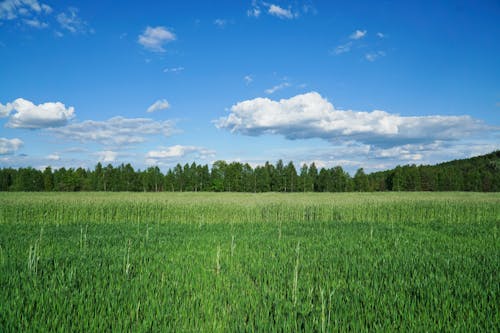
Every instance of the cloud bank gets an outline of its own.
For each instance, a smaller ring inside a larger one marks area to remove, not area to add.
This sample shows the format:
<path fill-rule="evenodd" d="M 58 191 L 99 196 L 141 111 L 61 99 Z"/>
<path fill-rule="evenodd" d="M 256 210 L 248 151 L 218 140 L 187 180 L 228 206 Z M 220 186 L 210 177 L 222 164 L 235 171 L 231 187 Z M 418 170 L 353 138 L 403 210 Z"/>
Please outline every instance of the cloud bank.
<path fill-rule="evenodd" d="M 370 112 L 346 110 L 338 110 L 326 99 L 316 92 L 311 92 L 290 98 L 277 101 L 266 98 L 257 98 L 240 102 L 232 106 L 229 115 L 214 121 L 216 127 L 245 135 L 256 136 L 267 134 L 281 135 L 290 140 L 298 139 L 321 138 L 332 142 L 340 140 L 354 140 L 359 142 L 381 146 L 393 146 L 407 143 L 430 142 L 437 140 L 457 140 L 471 135 L 495 130 L 483 122 L 467 115 L 457 116 L 443 116 L 439 115 L 406 117 L 384 111 L 376 110 Z"/>
<path fill-rule="evenodd" d="M 163 121 L 156 121 L 146 118 L 126 118 L 119 116 L 103 121 L 88 120 L 81 122 L 73 123 L 63 127 L 50 129 L 49 131 L 66 140 L 78 141 L 83 143 L 90 142 L 96 142 L 106 146 L 120 146 L 130 144 L 142 143 L 146 141 L 146 136 L 155 135 L 163 135 L 168 137 L 176 132 L 173 122 L 169 120 Z"/>

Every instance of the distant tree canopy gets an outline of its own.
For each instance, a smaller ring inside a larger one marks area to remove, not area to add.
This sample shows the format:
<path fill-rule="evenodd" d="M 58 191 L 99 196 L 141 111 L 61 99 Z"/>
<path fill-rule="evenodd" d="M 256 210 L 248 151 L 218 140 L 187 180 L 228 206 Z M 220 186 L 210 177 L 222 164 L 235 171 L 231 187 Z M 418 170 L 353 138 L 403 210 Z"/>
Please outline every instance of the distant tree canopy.
<path fill-rule="evenodd" d="M 163 174 L 158 167 L 150 167 L 144 170 L 136 170 L 129 164 L 122 164 L 118 166 L 97 164 L 94 170 L 67 168 L 54 169 L 48 167 L 41 171 L 30 167 L 17 169 L 9 168 L 0 168 L 0 191 L 146 191 L 150 192 L 169 191 L 209 191 L 220 192 L 224 191 L 245 192 L 337 192 L 360 191 L 459 191 L 500 192 L 500 150 L 486 155 L 429 166 L 407 165 L 384 171 L 366 174 L 363 168 L 358 169 L 353 178 L 339 166 L 331 168 L 317 168 L 315 164 L 303 164 L 298 171 L 292 162 L 285 164 L 281 159 L 274 165 L 267 162 L 263 165 L 252 168 L 248 163 L 217 161 L 211 166 L 193 164 L 177 165 Z"/>

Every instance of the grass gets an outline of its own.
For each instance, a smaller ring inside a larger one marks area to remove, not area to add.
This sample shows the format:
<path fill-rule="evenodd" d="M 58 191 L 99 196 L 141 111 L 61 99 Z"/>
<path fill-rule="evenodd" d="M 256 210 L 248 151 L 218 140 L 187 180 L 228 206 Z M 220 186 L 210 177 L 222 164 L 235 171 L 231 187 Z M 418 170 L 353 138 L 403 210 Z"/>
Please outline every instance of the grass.
<path fill-rule="evenodd" d="M 500 196 L 495 194 L 458 193 L 302 194 L 213 194 L 190 193 L 174 194 L 90 193 L 62 194 L 0 193 L 0 331 L 319 331 L 498 331 L 500 320 L 500 244 L 497 233 L 500 226 Z"/>

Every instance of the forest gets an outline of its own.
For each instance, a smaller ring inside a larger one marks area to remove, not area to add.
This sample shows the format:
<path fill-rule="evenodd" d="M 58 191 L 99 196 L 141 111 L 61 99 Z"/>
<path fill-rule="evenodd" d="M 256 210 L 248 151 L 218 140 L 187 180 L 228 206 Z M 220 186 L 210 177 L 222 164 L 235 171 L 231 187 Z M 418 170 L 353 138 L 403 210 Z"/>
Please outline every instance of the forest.
<path fill-rule="evenodd" d="M 455 191 L 500 192 L 500 150 L 489 154 L 471 158 L 452 161 L 435 165 L 412 165 L 398 166 L 394 169 L 371 173 L 367 173 L 360 167 L 353 177 L 340 166 L 329 168 L 319 168 L 313 163 L 309 165 L 304 164 L 298 170 L 292 162 L 286 164 L 280 159 L 274 164 L 267 162 L 263 165 L 252 168 L 248 163 L 215 161 L 211 167 L 194 163 L 182 165 L 178 164 L 164 173 L 156 166 L 141 170 L 136 170 L 129 164 L 122 164 L 117 166 L 97 164 L 93 170 L 81 168 L 64 168 L 54 169 L 50 167 L 40 170 L 30 167 L 17 169 L 11 168 L 0 168 L 0 191 L 139 191 L 158 192 L 162 191 L 249 192 L 345 192 L 360 191 L 364 192 L 377 191 Z"/>

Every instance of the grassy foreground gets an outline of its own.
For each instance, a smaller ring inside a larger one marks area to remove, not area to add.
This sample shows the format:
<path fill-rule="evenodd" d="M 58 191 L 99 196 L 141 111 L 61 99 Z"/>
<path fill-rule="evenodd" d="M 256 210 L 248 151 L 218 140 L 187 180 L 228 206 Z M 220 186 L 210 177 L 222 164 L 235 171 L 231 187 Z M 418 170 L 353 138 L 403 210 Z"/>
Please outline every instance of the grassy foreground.
<path fill-rule="evenodd" d="M 0 331 L 207 331 L 391 331 L 498 331 L 500 320 L 500 194 L 459 193 L 300 194 L 130 193 L 0 193 Z"/>

